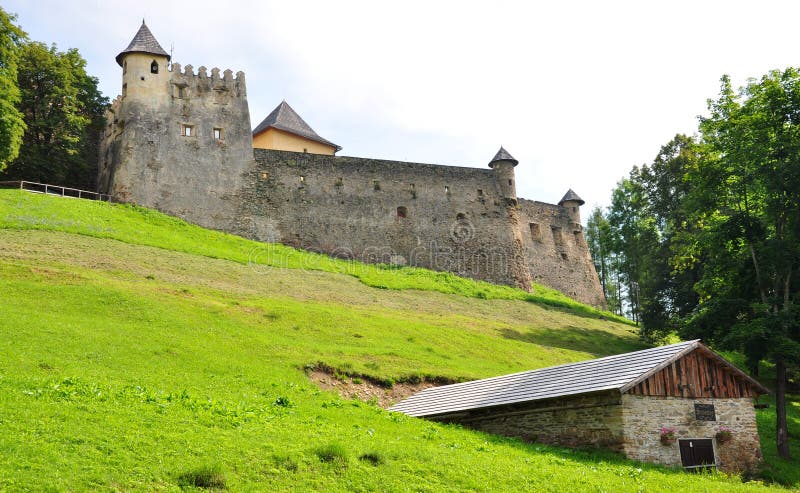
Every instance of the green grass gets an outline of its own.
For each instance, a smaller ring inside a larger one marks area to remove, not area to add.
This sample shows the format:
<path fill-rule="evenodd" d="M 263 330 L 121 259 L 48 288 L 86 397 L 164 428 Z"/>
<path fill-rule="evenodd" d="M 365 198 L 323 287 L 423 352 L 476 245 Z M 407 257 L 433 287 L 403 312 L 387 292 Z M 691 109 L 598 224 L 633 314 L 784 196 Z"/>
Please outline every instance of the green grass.
<path fill-rule="evenodd" d="M 176 218 L 148 209 L 129 205 L 79 200 L 70 201 L 68 206 L 57 198 L 14 190 L 0 190 L 0 229 L 34 229 L 65 232 L 115 240 L 233 261 L 238 263 L 348 274 L 373 287 L 397 290 L 412 289 L 454 294 L 483 299 L 504 299 L 521 300 L 565 308 L 584 315 L 612 319 L 622 323 L 631 323 L 627 319 L 583 305 L 555 290 L 541 285 L 535 285 L 532 293 L 517 289 L 464 278 L 445 272 L 436 272 L 418 268 L 381 265 L 370 265 L 307 252 L 278 244 L 266 244 L 198 227 Z"/>
<path fill-rule="evenodd" d="M 2 192 L 0 243 L 0 491 L 348 491 L 764 491 L 777 489 L 720 474 L 695 476 L 660 467 L 632 462 L 610 453 L 575 451 L 532 444 L 389 413 L 369 403 L 344 400 L 315 386 L 301 369 L 316 362 L 381 380 L 438 377 L 456 380 L 489 376 L 633 350 L 641 347 L 631 327 L 586 311 L 499 297 L 482 299 L 436 285 L 436 289 L 378 289 L 349 274 L 318 269 L 286 269 L 247 261 L 245 240 L 202 230 L 142 209 Z M 774 477 L 785 480 L 798 462 L 775 465 Z M 95 208 L 85 223 L 76 210 L 87 205 Z M 95 234 L 98 223 L 119 231 L 112 235 Z M 794 408 L 792 432 L 796 438 L 797 414 Z"/>

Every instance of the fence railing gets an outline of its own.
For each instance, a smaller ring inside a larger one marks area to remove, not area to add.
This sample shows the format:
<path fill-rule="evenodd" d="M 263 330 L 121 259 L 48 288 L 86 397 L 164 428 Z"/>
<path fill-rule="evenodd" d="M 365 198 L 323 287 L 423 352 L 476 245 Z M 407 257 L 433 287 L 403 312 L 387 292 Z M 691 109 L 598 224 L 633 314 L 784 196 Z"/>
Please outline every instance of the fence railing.
<path fill-rule="evenodd" d="M 91 200 L 110 201 L 110 195 L 72 188 L 59 186 L 27 181 L 0 181 L 0 188 L 15 188 L 34 193 L 40 193 L 50 195 L 73 198 L 78 198 Z"/>

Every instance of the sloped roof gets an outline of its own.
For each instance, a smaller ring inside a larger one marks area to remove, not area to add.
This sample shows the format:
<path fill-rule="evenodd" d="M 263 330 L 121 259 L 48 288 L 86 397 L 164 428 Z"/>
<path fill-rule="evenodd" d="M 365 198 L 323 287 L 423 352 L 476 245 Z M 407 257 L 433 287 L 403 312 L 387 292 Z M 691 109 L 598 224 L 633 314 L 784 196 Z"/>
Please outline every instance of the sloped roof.
<path fill-rule="evenodd" d="M 501 146 L 499 150 L 494 157 L 489 163 L 489 167 L 492 167 L 493 163 L 500 161 L 509 161 L 513 162 L 515 167 L 519 162 L 512 156 Z"/>
<path fill-rule="evenodd" d="M 624 392 L 681 357 L 700 347 L 715 355 L 697 340 L 580 362 L 468 382 L 426 389 L 394 405 L 389 409 L 413 416 L 431 416 L 456 412 L 608 390 L 617 390 Z M 717 355 L 719 362 L 727 365 L 760 389 L 765 389 L 757 382 Z"/>
<path fill-rule="evenodd" d="M 318 142 L 335 147 L 337 151 L 342 149 L 341 147 L 319 136 L 289 105 L 286 101 L 283 101 L 259 124 L 253 132 L 253 136 L 257 135 L 270 128 L 275 128 L 281 130 Z"/>
<path fill-rule="evenodd" d="M 118 54 L 116 58 L 117 63 L 122 67 L 122 59 L 125 54 L 130 53 L 143 53 L 166 56 L 168 60 L 172 57 L 164 50 L 155 38 L 143 20 L 142 24 L 127 48 Z"/>
<path fill-rule="evenodd" d="M 563 205 L 564 202 L 569 201 L 575 201 L 579 203 L 579 205 L 584 205 L 585 201 L 578 196 L 571 188 L 565 195 L 558 203 L 558 205 Z"/>

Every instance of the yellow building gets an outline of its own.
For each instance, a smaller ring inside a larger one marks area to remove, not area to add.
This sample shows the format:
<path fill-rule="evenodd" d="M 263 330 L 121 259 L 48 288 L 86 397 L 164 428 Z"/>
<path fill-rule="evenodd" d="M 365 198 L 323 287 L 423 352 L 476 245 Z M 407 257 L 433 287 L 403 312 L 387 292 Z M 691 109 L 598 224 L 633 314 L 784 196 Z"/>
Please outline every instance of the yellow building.
<path fill-rule="evenodd" d="M 333 155 L 342 148 L 341 147 L 319 136 L 284 100 L 256 128 L 253 132 L 253 148 L 280 150 L 318 154 Z"/>

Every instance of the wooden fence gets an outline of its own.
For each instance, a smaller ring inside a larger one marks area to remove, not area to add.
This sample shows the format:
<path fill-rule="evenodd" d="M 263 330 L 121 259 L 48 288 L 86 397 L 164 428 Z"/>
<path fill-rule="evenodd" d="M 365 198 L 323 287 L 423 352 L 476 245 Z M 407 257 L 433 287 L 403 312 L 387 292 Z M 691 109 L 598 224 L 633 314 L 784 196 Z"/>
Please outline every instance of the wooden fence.
<path fill-rule="evenodd" d="M 14 188 L 30 192 L 63 197 L 105 201 L 110 201 L 110 195 L 72 188 L 27 181 L 0 181 L 0 188 Z"/>

